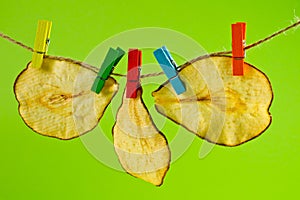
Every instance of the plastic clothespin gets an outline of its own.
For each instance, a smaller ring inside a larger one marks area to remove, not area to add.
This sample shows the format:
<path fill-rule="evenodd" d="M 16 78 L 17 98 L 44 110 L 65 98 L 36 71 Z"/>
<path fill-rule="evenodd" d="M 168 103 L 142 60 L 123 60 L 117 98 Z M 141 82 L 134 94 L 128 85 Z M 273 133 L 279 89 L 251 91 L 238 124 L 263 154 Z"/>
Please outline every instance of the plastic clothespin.
<path fill-rule="evenodd" d="M 233 76 L 243 76 L 244 74 L 244 63 L 245 53 L 244 49 L 246 45 L 245 41 L 246 35 L 246 23 L 240 22 L 231 25 L 232 31 L 232 58 L 233 56 L 232 62 L 233 72 Z"/>
<path fill-rule="evenodd" d="M 43 60 L 44 55 L 47 53 L 48 47 L 50 40 L 50 34 L 52 23 L 51 21 L 43 20 L 39 20 L 37 29 L 35 41 L 34 45 L 34 49 L 31 66 L 35 68 L 39 68 L 42 66 Z"/>
<path fill-rule="evenodd" d="M 137 96 L 137 90 L 140 86 L 140 72 L 142 60 L 142 51 L 137 49 L 129 49 L 128 56 L 128 70 L 127 74 L 126 93 L 126 98 L 136 98 Z"/>
<path fill-rule="evenodd" d="M 105 82 L 113 70 L 114 67 L 118 64 L 121 59 L 125 54 L 125 51 L 118 47 L 117 49 L 110 48 L 103 62 L 96 78 L 92 86 L 91 91 L 95 92 L 95 93 L 99 94 L 104 86 Z"/>
<path fill-rule="evenodd" d="M 179 95 L 186 91 L 185 85 L 184 84 L 180 78 L 179 78 L 177 69 L 177 65 L 166 47 L 164 46 L 154 51 L 154 53 L 153 53 L 164 72 L 168 78 L 171 84 L 178 95 Z"/>

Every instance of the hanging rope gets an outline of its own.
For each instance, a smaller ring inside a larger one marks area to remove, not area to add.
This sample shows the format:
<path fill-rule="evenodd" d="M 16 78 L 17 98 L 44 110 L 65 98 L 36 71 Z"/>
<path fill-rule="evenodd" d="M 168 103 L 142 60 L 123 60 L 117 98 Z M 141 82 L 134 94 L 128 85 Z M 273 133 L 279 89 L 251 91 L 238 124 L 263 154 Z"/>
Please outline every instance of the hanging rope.
<path fill-rule="evenodd" d="M 293 28 L 295 28 L 300 25 L 300 20 L 298 20 L 298 21 L 289 26 L 282 29 L 272 34 L 267 37 L 248 45 L 244 48 L 244 50 L 248 50 L 258 46 L 266 42 L 279 35 L 280 35 Z M 78 64 L 85 68 L 97 73 L 99 69 L 86 63 L 79 61 L 74 60 L 70 58 L 67 58 L 56 56 L 45 55 L 45 57 L 56 59 L 58 60 L 71 62 L 75 64 Z M 204 55 L 202 55 L 183 64 L 183 65 L 179 66 L 179 70 L 199 60 L 213 56 L 227 55 L 232 53 L 232 51 L 222 51 L 220 52 L 216 52 Z M 2 33 L 0 33 L 0 37 L 7 40 L 12 43 L 24 48 L 29 51 L 33 52 L 35 50 L 34 49 L 14 39 L 9 36 Z M 161 72 L 157 72 L 159 73 L 153 73 L 141 75 L 141 78 L 153 77 L 162 75 L 165 73 Z M 112 75 L 122 77 L 127 77 L 124 74 L 112 73 Z"/>

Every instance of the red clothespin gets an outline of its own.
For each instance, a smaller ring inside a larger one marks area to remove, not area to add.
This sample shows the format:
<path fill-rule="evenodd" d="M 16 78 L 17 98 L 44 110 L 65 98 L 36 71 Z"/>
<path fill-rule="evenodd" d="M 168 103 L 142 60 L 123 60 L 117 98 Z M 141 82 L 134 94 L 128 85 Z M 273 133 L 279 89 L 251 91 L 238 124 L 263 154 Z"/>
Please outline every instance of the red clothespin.
<path fill-rule="evenodd" d="M 232 31 L 232 56 L 233 76 L 243 76 L 244 74 L 244 63 L 245 53 L 244 49 L 246 45 L 245 41 L 246 35 L 246 23 L 240 22 L 231 25 Z"/>
<path fill-rule="evenodd" d="M 141 58 L 142 53 L 140 50 L 136 49 L 129 49 L 128 56 L 128 69 L 127 76 L 126 93 L 126 97 L 129 98 L 136 98 L 137 96 L 137 90 L 140 86 L 140 76 Z"/>

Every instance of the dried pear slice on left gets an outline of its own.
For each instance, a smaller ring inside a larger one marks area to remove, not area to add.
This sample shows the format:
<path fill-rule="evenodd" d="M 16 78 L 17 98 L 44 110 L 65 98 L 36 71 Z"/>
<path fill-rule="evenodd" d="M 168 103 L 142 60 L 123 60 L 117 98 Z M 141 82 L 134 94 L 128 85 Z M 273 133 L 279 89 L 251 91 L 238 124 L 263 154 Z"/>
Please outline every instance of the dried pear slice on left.
<path fill-rule="evenodd" d="M 108 78 L 103 89 L 99 95 L 95 94 L 90 90 L 96 75 L 94 71 L 72 62 L 50 58 L 44 58 L 43 63 L 41 68 L 32 68 L 30 62 L 27 67 L 18 77 L 15 83 L 14 89 L 17 101 L 19 102 L 19 112 L 25 123 L 36 132 L 43 135 L 63 139 L 69 139 L 77 137 L 93 129 L 98 123 L 108 105 L 111 101 L 118 89 L 118 84 L 112 77 Z"/>
<path fill-rule="evenodd" d="M 116 123 L 113 129 L 114 146 L 120 162 L 123 167 L 129 174 L 158 186 L 162 184 L 165 175 L 169 168 L 170 160 L 170 151 L 166 139 L 161 132 L 159 132 L 154 124 L 148 111 L 141 97 L 142 93 L 141 89 L 137 91 L 137 98 L 128 98 L 124 95 L 122 104 L 118 111 Z"/>

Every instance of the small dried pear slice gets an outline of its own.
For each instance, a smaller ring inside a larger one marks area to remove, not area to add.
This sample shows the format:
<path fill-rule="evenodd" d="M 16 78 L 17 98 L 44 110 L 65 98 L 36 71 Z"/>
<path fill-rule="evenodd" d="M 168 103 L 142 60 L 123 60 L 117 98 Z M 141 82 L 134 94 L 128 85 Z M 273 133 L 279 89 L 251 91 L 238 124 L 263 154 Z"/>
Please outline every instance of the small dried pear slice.
<path fill-rule="evenodd" d="M 44 58 L 43 63 L 41 68 L 32 68 L 30 62 L 27 67 L 18 77 L 15 83 L 14 89 L 17 101 L 19 102 L 19 112 L 25 123 L 36 132 L 43 135 L 63 139 L 71 139 L 79 136 L 93 129 L 98 123 L 108 105 L 111 101 L 118 89 L 118 85 L 112 77 L 108 78 L 103 89 L 99 95 L 95 94 L 90 90 L 96 75 L 93 71 L 80 65 L 72 62 L 50 58 Z"/>
<path fill-rule="evenodd" d="M 244 76 L 232 76 L 232 57 L 219 57 L 205 58 L 183 68 L 179 73 L 179 75 L 186 85 L 187 91 L 181 95 L 177 96 L 168 81 L 151 94 L 155 99 L 155 103 L 157 111 L 175 122 L 181 125 L 198 136 L 208 141 L 222 145 L 229 146 L 235 146 L 243 143 L 256 137 L 266 130 L 271 122 L 271 117 L 269 110 L 273 96 L 271 85 L 267 77 L 260 71 L 249 64 L 245 63 L 244 68 Z M 206 73 L 210 75 L 203 75 L 203 72 L 210 72 L 215 70 L 217 73 Z M 222 83 L 222 87 L 218 87 L 218 78 Z M 221 119 L 224 115 L 224 120 Z"/>
<path fill-rule="evenodd" d="M 142 99 L 142 91 L 140 88 L 137 92 L 137 98 L 126 98 L 126 95 L 123 96 L 123 102 L 117 114 L 117 119 L 113 129 L 114 146 L 120 162 L 123 167 L 129 174 L 158 186 L 162 184 L 165 175 L 169 168 L 170 160 L 170 153 L 167 141 L 163 134 L 157 130 L 145 105 Z"/>

